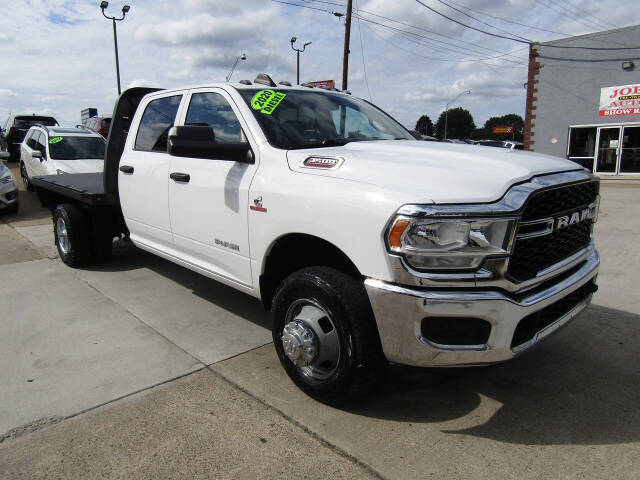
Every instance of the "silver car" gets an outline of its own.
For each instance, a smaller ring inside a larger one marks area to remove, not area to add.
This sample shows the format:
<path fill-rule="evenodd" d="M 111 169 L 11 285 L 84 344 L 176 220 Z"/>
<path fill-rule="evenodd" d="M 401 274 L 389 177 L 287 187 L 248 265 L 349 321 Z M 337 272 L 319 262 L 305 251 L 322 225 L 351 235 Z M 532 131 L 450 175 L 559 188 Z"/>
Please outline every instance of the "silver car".
<path fill-rule="evenodd" d="M 10 213 L 17 213 L 19 206 L 18 187 L 15 179 L 9 168 L 0 160 L 0 212 L 6 211 Z"/>

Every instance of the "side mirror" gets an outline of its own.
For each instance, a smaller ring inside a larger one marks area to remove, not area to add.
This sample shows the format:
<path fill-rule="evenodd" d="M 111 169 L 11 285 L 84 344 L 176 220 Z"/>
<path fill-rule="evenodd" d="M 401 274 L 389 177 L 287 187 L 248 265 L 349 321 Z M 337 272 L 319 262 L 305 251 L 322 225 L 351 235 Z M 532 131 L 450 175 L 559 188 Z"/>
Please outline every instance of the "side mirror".
<path fill-rule="evenodd" d="M 43 157 L 42 153 L 39 151 L 34 151 L 31 156 L 35 159 L 40 159 L 42 162 Z"/>
<path fill-rule="evenodd" d="M 173 156 L 208 159 L 235 161 L 245 163 L 254 163 L 255 161 L 249 142 L 219 143 L 215 142 L 215 135 L 213 129 L 207 125 L 187 125 L 185 126 L 175 126 L 170 129 L 168 135 L 168 153 Z"/>

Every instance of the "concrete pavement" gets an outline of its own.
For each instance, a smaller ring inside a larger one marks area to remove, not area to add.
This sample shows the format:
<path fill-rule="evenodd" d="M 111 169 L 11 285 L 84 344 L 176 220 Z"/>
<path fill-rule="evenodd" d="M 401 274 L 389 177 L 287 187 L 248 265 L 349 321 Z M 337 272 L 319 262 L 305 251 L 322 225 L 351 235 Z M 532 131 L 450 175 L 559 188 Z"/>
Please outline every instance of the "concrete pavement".
<path fill-rule="evenodd" d="M 352 459 L 345 456 L 255 399 L 208 371 L 204 370 L 139 396 L 121 401 L 115 407 L 103 408 L 84 416 L 70 419 L 40 431 L 0 444 L 0 477 L 6 480 L 43 479 L 99 479 L 122 478 L 151 479 L 267 479 L 356 479 L 378 478 L 375 474 Z"/>
<path fill-rule="evenodd" d="M 29 384 L 9 383 L 12 397 L 0 397 L 0 406 L 18 416 L 21 403 L 41 410 L 25 410 L 24 418 L 35 424 L 16 431 L 0 445 L 0 478 L 367 478 L 372 475 L 387 478 L 546 478 L 640 479 L 640 373 L 640 298 L 638 290 L 640 259 L 636 236 L 640 230 L 638 185 L 603 184 L 601 212 L 596 232 L 603 262 L 593 306 L 575 322 L 535 350 L 511 362 L 490 368 L 438 371 L 392 370 L 390 385 L 365 403 L 338 410 L 310 400 L 289 381 L 278 363 L 272 345 L 259 346 L 268 340 L 268 319 L 254 300 L 158 258 L 127 247 L 117 250 L 114 261 L 83 270 L 70 270 L 45 255 L 48 214 L 27 212 L 27 220 L 13 219 L 6 233 L 29 254 L 3 266 L 2 258 L 14 258 L 0 242 L 0 275 L 9 272 L 23 282 L 8 294 L 0 290 L 0 301 L 17 307 L 22 290 L 43 288 L 40 277 L 51 275 L 64 291 L 76 288 L 75 302 L 49 300 L 44 292 L 37 298 L 43 312 L 30 305 L 26 322 L 0 322 L 0 359 L 11 345 L 5 336 L 5 329 L 20 342 L 41 342 L 53 355 L 77 351 L 86 356 L 87 371 L 94 371 L 89 348 L 81 343 L 91 324 L 63 321 L 96 310 L 87 308 L 94 301 L 100 310 L 111 309 L 117 329 L 98 317 L 95 331 L 113 345 L 147 348 L 147 361 L 163 365 L 155 373 L 168 383 L 136 393 L 152 369 L 133 360 L 96 373 L 95 387 L 82 389 L 83 371 L 67 360 L 47 366 L 47 373 L 72 390 L 66 398 L 53 380 L 46 393 L 70 401 L 69 411 L 79 408 L 76 402 L 98 392 L 89 405 L 106 398 L 106 405 L 31 433 L 42 415 L 48 423 L 60 420 L 54 408 L 60 402 L 43 400 L 42 390 L 30 399 Z M 49 316 L 69 332 L 85 332 L 77 346 L 37 332 Z M 180 359 L 178 352 L 193 360 L 192 370 L 209 366 L 174 382 L 163 359 Z M 0 385 L 13 379 L 5 371 L 14 370 L 24 378 L 35 368 L 35 362 L 14 352 L 11 367 L 0 372 Z M 123 399 L 105 393 L 109 384 L 127 376 L 131 393 Z M 140 328 L 150 332 L 149 338 L 136 338 Z M 113 362 L 114 349 L 103 359 Z"/>

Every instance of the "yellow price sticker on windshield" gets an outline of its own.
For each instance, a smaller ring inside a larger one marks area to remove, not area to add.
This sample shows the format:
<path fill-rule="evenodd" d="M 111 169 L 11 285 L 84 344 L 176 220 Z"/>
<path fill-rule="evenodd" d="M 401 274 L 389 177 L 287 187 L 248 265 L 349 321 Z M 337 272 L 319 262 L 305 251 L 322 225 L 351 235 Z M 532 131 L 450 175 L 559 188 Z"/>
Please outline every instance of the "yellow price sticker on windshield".
<path fill-rule="evenodd" d="M 53 144 L 58 143 L 63 140 L 63 137 L 54 137 L 49 140 L 49 144 Z"/>
<path fill-rule="evenodd" d="M 261 113 L 270 115 L 282 101 L 286 96 L 286 94 L 279 92 L 275 92 L 272 90 L 261 90 L 254 95 L 252 99 L 251 105 L 254 110 L 260 110 Z"/>

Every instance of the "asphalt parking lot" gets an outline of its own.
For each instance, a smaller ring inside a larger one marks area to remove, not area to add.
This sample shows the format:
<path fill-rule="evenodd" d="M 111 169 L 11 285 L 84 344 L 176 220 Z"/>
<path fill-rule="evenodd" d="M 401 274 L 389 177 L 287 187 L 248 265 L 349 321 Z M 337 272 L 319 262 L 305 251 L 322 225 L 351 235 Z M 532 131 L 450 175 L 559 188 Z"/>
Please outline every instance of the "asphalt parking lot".
<path fill-rule="evenodd" d="M 640 293 L 640 249 L 638 245 L 640 190 L 639 181 L 604 182 L 596 235 L 603 261 L 593 305 L 576 321 L 530 353 L 511 362 L 493 367 L 440 372 L 393 370 L 388 388 L 362 404 L 338 410 L 315 402 L 298 391 L 280 367 L 270 341 L 269 320 L 258 301 L 180 267 L 124 244 L 115 249 L 113 261 L 79 270 L 68 269 L 56 258 L 49 212 L 40 208 L 34 195 L 21 191 L 21 212 L 15 216 L 0 216 L 0 361 L 0 478 L 305 478 L 632 479 L 640 479 Z"/>

